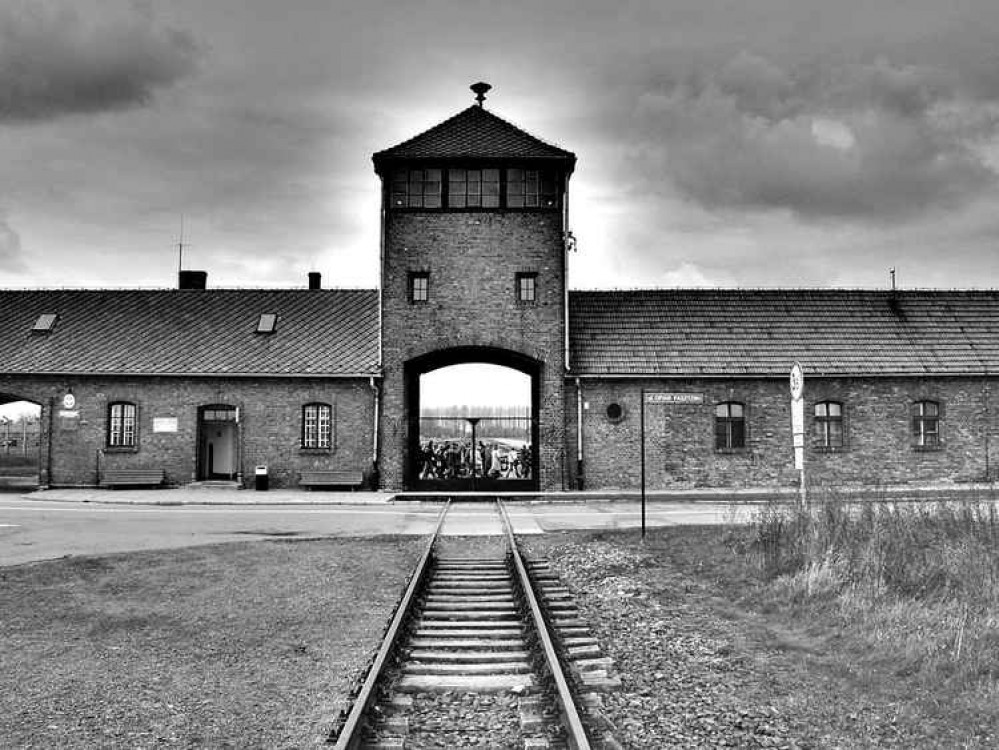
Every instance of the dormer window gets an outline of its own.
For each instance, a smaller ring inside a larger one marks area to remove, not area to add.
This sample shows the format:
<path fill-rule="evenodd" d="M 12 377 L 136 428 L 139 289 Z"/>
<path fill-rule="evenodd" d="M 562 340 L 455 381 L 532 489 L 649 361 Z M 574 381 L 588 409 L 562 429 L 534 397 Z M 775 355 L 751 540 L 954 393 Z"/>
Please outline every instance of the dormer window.
<path fill-rule="evenodd" d="M 51 333 L 58 318 L 57 314 L 48 313 L 39 315 L 32 328 L 32 333 L 44 334 Z"/>
<path fill-rule="evenodd" d="M 261 334 L 272 334 L 276 332 L 277 314 L 270 313 L 260 314 L 256 330 L 256 333 Z"/>

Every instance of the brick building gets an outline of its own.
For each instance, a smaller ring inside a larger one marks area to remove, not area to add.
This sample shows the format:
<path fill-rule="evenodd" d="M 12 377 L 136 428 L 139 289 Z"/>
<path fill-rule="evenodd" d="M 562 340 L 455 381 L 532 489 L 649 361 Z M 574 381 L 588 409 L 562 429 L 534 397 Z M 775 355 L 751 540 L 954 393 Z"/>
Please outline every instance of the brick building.
<path fill-rule="evenodd" d="M 0 291 L 0 403 L 25 400 L 41 405 L 40 483 L 53 486 L 96 485 L 118 469 L 160 468 L 171 485 L 210 480 L 251 485 L 254 467 L 267 464 L 271 487 L 298 486 L 304 471 L 353 471 L 369 485 L 389 489 L 534 490 L 637 488 L 641 464 L 640 426 L 644 421 L 646 474 L 650 488 L 770 486 L 795 484 L 787 371 L 795 360 L 805 368 L 806 461 L 812 482 L 831 484 L 876 484 L 934 480 L 983 481 L 999 475 L 999 419 L 991 394 L 999 367 L 999 291 L 728 290 L 568 291 L 565 274 L 573 253 L 567 213 L 575 155 L 533 136 L 487 110 L 480 101 L 414 138 L 373 155 L 382 190 L 381 279 L 376 290 L 327 290 L 313 274 L 306 290 L 215 290 L 200 272 L 182 272 L 178 289 L 154 291 Z M 524 414 L 513 419 L 481 411 L 431 415 L 420 399 L 425 376 L 468 362 L 509 368 L 525 378 Z"/>

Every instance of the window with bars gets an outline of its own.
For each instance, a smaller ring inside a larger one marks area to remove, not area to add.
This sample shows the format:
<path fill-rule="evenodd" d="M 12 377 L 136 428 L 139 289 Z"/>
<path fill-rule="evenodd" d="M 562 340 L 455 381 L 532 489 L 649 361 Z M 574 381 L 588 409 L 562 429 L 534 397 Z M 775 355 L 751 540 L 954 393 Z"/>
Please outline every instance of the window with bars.
<path fill-rule="evenodd" d="M 391 206 L 398 208 L 440 208 L 442 204 L 442 170 L 437 168 L 399 169 L 392 172 L 391 181 Z"/>
<path fill-rule="evenodd" d="M 716 405 L 715 432 L 715 445 L 717 450 L 723 451 L 744 449 L 746 432 L 745 425 L 745 409 L 744 404 L 737 402 L 724 402 Z"/>
<path fill-rule="evenodd" d="M 912 423 L 913 443 L 915 447 L 923 449 L 937 449 L 940 445 L 940 425 L 941 407 L 939 402 L 927 400 L 913 402 L 912 409 Z"/>
<path fill-rule="evenodd" d="M 821 450 L 832 451 L 841 450 L 844 445 L 844 434 L 843 407 L 842 403 L 834 401 L 825 401 L 814 404 L 814 423 L 816 446 Z"/>
<path fill-rule="evenodd" d="M 511 208 L 554 208 L 558 206 L 558 194 L 555 173 L 549 170 L 538 170 L 514 168 L 506 169 L 507 193 L 507 206 Z"/>
<path fill-rule="evenodd" d="M 537 274 L 532 272 L 516 273 L 516 280 L 517 302 L 534 303 L 536 300 L 536 290 Z"/>
<path fill-rule="evenodd" d="M 409 275 L 409 297 L 411 302 L 416 303 L 426 303 L 429 299 L 429 282 L 430 276 L 429 272 L 411 272 Z"/>
<path fill-rule="evenodd" d="M 302 448 L 327 449 L 331 448 L 332 422 L 332 409 L 329 404 L 321 403 L 310 403 L 303 406 L 302 431 Z"/>
<path fill-rule="evenodd" d="M 500 207 L 500 169 L 475 169 L 453 168 L 448 170 L 448 206 L 458 208 L 472 208 L 476 207 L 491 208 Z"/>
<path fill-rule="evenodd" d="M 125 448 L 136 447 L 136 419 L 137 409 L 135 404 L 130 402 L 115 402 L 108 405 L 108 422 L 107 443 L 108 447 Z"/>

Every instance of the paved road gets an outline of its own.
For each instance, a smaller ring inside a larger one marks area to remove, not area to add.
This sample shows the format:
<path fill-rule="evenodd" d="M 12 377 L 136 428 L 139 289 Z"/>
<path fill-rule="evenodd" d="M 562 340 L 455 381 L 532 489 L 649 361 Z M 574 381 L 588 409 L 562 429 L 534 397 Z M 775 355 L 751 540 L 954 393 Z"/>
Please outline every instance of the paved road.
<path fill-rule="evenodd" d="M 421 535 L 430 532 L 440 510 L 440 504 L 406 502 L 354 505 L 197 505 L 157 506 L 120 504 L 114 505 L 38 500 L 12 495 L 0 495 L 0 566 L 58 558 L 68 555 L 91 555 L 284 536 L 369 536 L 387 534 Z M 542 503 L 510 506 L 512 520 L 518 533 L 540 533 L 564 530 L 638 528 L 641 522 L 640 505 L 628 502 Z M 752 512 L 745 507 L 717 503 L 650 503 L 647 509 L 647 526 L 726 523 L 736 514 Z M 462 503 L 454 506 L 445 532 L 457 535 L 498 534 L 494 511 L 481 503 Z"/>

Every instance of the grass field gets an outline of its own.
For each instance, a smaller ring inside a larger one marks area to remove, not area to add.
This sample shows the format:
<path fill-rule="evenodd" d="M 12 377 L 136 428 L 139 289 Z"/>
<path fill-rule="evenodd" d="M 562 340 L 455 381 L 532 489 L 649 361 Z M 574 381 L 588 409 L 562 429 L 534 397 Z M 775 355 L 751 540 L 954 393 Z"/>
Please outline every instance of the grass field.
<path fill-rule="evenodd" d="M 419 539 L 385 539 L 242 543 L 61 561 L 0 569 L 0 609 L 3 633 L 0 650 L 0 748 L 137 748 L 168 747 L 299 748 L 320 745 L 352 677 L 360 671 L 377 642 L 420 550 Z"/>

